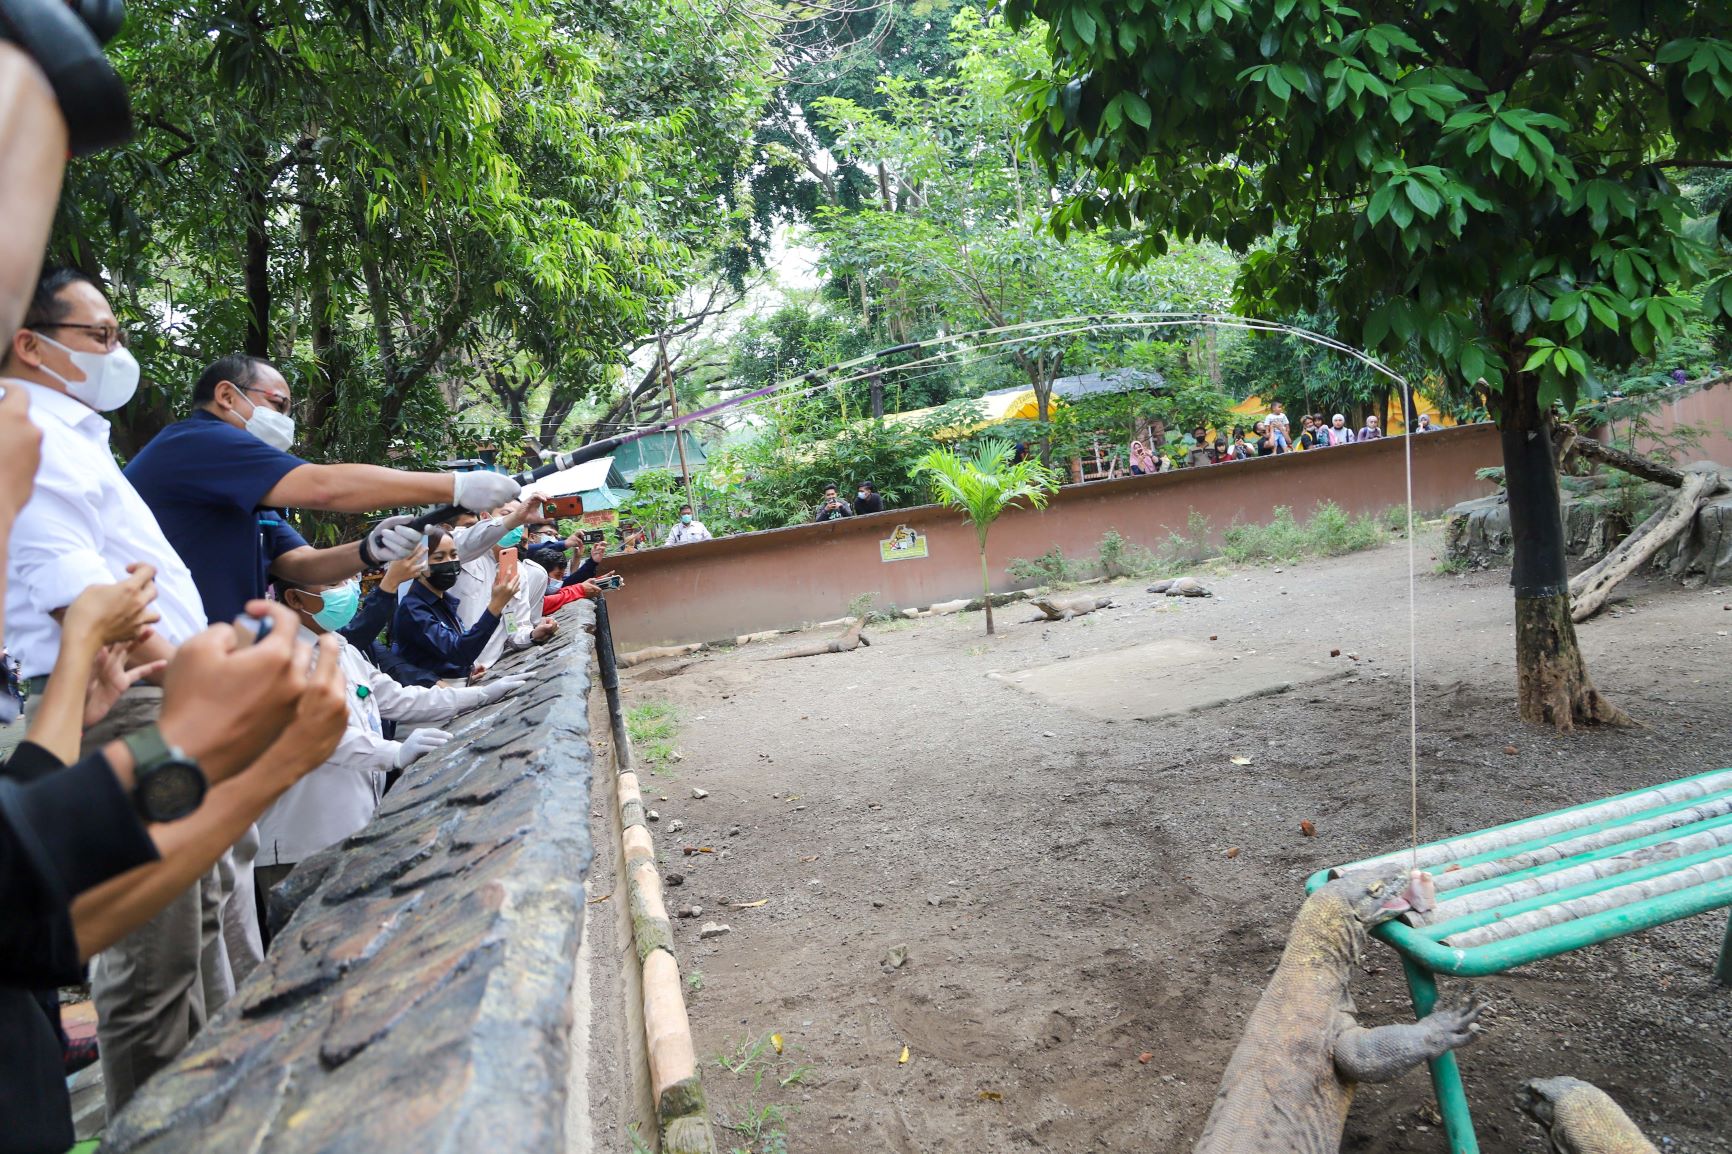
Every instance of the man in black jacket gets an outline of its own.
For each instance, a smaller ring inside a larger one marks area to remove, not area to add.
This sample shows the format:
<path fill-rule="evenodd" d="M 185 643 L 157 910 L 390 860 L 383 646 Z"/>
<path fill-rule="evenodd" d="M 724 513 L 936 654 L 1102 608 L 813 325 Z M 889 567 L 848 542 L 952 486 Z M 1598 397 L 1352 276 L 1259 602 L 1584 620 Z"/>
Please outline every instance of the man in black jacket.
<path fill-rule="evenodd" d="M 884 511 L 884 500 L 877 492 L 872 481 L 865 481 L 860 483 L 857 492 L 857 498 L 854 504 L 854 511 L 856 515 L 865 515 Z"/>

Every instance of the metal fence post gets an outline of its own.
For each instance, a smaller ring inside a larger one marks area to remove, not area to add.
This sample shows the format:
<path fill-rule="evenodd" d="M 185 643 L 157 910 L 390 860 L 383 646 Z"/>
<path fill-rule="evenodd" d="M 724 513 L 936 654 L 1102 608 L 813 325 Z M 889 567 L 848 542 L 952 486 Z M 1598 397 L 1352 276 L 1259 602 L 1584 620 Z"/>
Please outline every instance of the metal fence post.
<path fill-rule="evenodd" d="M 599 592 L 594 596 L 596 649 L 600 670 L 600 676 L 606 697 L 615 751 L 615 764 L 617 772 L 624 773 L 631 769 L 631 752 L 620 695 L 617 659 L 611 628 L 608 606 L 604 595 Z"/>

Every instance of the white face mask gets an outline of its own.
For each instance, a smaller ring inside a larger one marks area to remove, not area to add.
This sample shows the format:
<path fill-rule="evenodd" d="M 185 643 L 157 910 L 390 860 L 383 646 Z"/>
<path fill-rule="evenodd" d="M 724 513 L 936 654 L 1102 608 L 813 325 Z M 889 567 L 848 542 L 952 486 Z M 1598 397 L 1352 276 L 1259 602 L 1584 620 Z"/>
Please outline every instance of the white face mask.
<path fill-rule="evenodd" d="M 84 381 L 73 382 L 44 365 L 40 369 L 63 384 L 68 394 L 98 412 L 112 411 L 124 405 L 135 395 L 140 376 L 139 364 L 126 348 L 119 346 L 107 353 L 73 350 L 37 332 L 39 339 L 65 352 L 75 367 L 84 374 Z"/>
<path fill-rule="evenodd" d="M 296 427 L 293 419 L 266 406 L 253 402 L 253 412 L 245 421 L 245 430 L 272 447 L 285 452 L 294 444 Z"/>

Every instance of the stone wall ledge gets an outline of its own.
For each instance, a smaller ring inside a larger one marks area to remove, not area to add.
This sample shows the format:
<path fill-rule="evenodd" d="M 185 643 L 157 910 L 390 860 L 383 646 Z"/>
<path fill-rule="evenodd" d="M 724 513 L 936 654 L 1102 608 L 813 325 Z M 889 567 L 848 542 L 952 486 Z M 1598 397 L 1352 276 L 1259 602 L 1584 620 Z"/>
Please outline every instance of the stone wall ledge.
<path fill-rule="evenodd" d="M 266 960 L 170 1069 L 152 1079 L 110 1126 L 101 1149 L 126 1154 L 246 1151 L 250 1154 L 424 1154 L 470 1152 L 544 1154 L 585 1147 L 587 1140 L 566 1132 L 572 993 L 584 916 L 584 882 L 592 855 L 589 830 L 592 759 L 588 718 L 593 611 L 585 601 L 560 611 L 561 631 L 551 643 L 501 660 L 497 674 L 522 674 L 531 682 L 511 698 L 456 719 L 452 743 L 414 764 L 386 797 L 368 828 L 306 861 L 272 894 L 271 921 L 283 925 Z"/>

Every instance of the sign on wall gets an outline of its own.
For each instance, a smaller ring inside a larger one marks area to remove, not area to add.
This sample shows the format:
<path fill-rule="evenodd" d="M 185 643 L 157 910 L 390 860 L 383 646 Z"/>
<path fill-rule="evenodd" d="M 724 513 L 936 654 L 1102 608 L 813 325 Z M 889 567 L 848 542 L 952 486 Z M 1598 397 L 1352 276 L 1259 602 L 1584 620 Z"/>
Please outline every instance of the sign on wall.
<path fill-rule="evenodd" d="M 888 562 L 915 559 L 923 559 L 928 557 L 927 535 L 911 529 L 905 525 L 899 525 L 888 539 L 880 541 L 881 561 Z"/>

